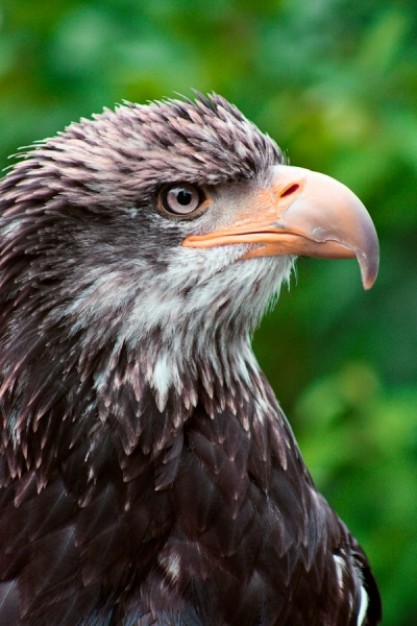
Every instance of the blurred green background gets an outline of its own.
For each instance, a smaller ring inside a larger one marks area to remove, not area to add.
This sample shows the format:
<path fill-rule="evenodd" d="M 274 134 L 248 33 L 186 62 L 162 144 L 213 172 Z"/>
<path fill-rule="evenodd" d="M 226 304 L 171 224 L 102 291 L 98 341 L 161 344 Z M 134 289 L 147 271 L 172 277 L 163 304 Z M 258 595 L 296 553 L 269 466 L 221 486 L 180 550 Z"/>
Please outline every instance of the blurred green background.
<path fill-rule="evenodd" d="M 0 11 L 0 164 L 7 166 L 6 157 L 20 146 L 53 134 L 72 121 L 127 99 L 141 102 L 178 93 L 190 95 L 192 89 L 220 92 L 238 105 L 244 113 L 277 140 L 294 164 L 326 172 L 345 182 L 365 201 L 376 223 L 381 239 L 381 272 L 373 291 L 363 292 L 355 262 L 300 260 L 290 293 L 284 292 L 276 309 L 266 317 L 255 338 L 255 349 L 294 428 L 307 462 L 319 486 L 367 550 L 383 592 L 386 626 L 409 626 L 417 622 L 417 199 L 417 1 L 345 0 L 255 0 L 147 0 L 1 0 Z"/>

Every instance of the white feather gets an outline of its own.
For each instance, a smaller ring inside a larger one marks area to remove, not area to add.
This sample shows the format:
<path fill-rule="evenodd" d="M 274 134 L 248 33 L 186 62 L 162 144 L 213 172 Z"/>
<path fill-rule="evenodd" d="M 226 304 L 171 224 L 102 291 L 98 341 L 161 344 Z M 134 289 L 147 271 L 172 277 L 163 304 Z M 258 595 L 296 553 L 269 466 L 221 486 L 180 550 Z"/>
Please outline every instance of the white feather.
<path fill-rule="evenodd" d="M 360 605 L 358 617 L 357 622 L 357 626 L 364 626 L 367 611 L 369 602 L 369 598 L 367 593 L 362 584 L 360 590 L 361 594 Z"/>

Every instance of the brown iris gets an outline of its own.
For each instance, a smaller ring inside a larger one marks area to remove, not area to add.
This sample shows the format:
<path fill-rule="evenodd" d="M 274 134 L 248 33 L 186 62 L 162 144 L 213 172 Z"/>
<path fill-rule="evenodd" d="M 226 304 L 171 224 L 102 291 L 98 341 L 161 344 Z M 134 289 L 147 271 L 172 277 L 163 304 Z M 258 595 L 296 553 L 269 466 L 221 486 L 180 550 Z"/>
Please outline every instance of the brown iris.
<path fill-rule="evenodd" d="M 160 201 L 163 209 L 169 213 L 176 215 L 190 215 L 199 207 L 204 199 L 204 195 L 200 188 L 194 185 L 185 183 L 183 183 L 165 187 L 161 192 L 160 197 Z"/>

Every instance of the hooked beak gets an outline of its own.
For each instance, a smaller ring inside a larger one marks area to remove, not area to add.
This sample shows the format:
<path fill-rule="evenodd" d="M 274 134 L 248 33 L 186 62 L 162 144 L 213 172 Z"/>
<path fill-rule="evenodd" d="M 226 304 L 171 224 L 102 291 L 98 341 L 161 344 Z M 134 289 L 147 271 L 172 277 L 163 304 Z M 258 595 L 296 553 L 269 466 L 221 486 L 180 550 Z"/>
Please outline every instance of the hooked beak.
<path fill-rule="evenodd" d="M 358 258 L 364 289 L 370 289 L 376 280 L 379 263 L 379 246 L 375 227 L 366 209 L 358 197 L 343 184 L 328 176 L 302 168 L 285 165 L 276 165 L 273 169 L 273 178 L 270 185 L 257 191 L 254 197 L 231 222 L 208 233 L 188 236 L 181 245 L 194 248 L 209 248 L 221 245 L 240 244 L 253 244 L 243 257 L 247 259 L 259 256 L 296 255 L 330 258 Z"/>

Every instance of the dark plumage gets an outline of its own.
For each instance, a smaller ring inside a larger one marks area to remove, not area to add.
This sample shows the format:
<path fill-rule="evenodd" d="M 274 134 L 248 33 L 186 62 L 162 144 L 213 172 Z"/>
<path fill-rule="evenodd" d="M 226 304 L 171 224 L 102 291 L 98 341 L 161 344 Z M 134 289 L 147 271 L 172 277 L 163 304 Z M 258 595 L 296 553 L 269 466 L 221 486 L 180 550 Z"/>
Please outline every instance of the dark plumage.
<path fill-rule="evenodd" d="M 329 178 L 285 165 L 281 150 L 223 98 L 214 95 L 190 101 L 169 101 L 142 106 L 128 104 L 68 127 L 64 132 L 30 150 L 0 183 L 0 485 L 0 625 L 5 626 L 115 626 L 180 625 L 373 626 L 381 621 L 379 595 L 364 552 L 315 488 L 288 424 L 251 351 L 249 337 L 265 307 L 290 274 L 295 254 L 358 257 L 365 286 L 371 286 L 377 271 L 377 240 L 371 221 L 352 193 Z"/>

